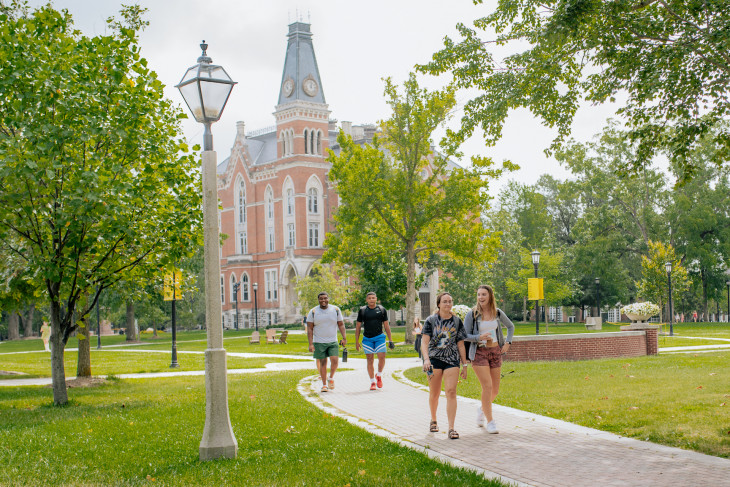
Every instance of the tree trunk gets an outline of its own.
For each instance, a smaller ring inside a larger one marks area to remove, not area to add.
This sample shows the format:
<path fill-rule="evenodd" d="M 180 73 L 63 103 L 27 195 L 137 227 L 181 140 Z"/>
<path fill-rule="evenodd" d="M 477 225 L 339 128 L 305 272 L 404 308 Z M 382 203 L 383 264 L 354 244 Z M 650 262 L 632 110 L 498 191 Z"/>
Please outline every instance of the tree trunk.
<path fill-rule="evenodd" d="M 407 272 L 406 310 L 405 329 L 405 342 L 408 344 L 413 344 L 415 340 L 413 333 L 413 323 L 415 316 L 416 299 L 415 278 L 415 251 L 414 242 L 408 242 L 406 246 Z"/>
<path fill-rule="evenodd" d="M 33 336 L 33 332 L 32 328 L 34 316 L 35 308 L 35 303 L 31 303 L 29 308 L 27 312 L 27 317 L 24 321 L 24 337 L 28 338 Z"/>
<path fill-rule="evenodd" d="M 78 344 L 77 371 L 76 373 L 77 377 L 91 377 L 90 345 L 90 327 L 86 316 L 80 320 L 80 323 L 77 332 Z"/>
<path fill-rule="evenodd" d="M 522 312 L 523 318 L 522 322 L 527 322 L 527 296 L 523 297 L 523 308 Z"/>
<path fill-rule="evenodd" d="M 708 285 L 706 272 L 703 268 L 701 271 L 702 290 L 703 310 L 703 317 L 705 321 L 709 321 L 708 295 L 707 290 Z"/>
<path fill-rule="evenodd" d="M 129 300 L 126 304 L 126 341 L 130 342 L 134 342 L 138 341 L 137 331 L 135 328 L 134 309 L 134 305 L 133 301 Z"/>
<path fill-rule="evenodd" d="M 16 310 L 14 310 L 9 312 L 8 333 L 8 340 L 16 340 L 20 339 L 19 330 L 19 321 L 20 317 Z"/>
<path fill-rule="evenodd" d="M 68 403 L 68 397 L 65 374 L 64 357 L 64 351 L 65 345 L 61 329 L 61 311 L 60 304 L 56 302 L 51 297 L 50 310 L 52 331 L 50 340 L 51 344 L 51 353 L 52 383 L 54 402 L 55 405 L 64 405 Z"/>

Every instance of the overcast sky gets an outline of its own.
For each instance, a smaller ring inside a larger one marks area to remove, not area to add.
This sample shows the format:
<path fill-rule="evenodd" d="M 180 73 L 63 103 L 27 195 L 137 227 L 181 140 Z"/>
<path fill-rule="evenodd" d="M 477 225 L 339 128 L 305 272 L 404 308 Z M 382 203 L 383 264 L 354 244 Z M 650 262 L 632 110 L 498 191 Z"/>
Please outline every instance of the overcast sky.
<path fill-rule="evenodd" d="M 182 105 L 182 99 L 174 86 L 200 54 L 199 44 L 203 38 L 209 43 L 208 53 L 214 63 L 222 65 L 237 82 L 221 120 L 213 126 L 214 144 L 220 161 L 228 156 L 235 136 L 235 121 L 245 121 L 247 131 L 274 125 L 273 110 L 278 98 L 287 41 L 288 24 L 298 19 L 310 23 L 324 94 L 333 118 L 354 123 L 374 123 L 390 116 L 383 95 L 383 77 L 389 76 L 401 84 L 417 63 L 424 63 L 441 47 L 445 36 L 455 37 L 458 21 L 471 25 L 472 20 L 486 15 L 491 7 L 474 5 L 470 0 L 376 0 L 357 2 L 341 0 L 311 0 L 307 1 L 271 0 L 267 2 L 244 0 L 143 0 L 138 3 L 149 10 L 145 18 L 151 23 L 141 35 L 142 54 L 166 86 L 166 96 Z M 511 115 L 505 127 L 502 140 L 494 147 L 487 148 L 477 136 L 464 145 L 465 153 L 487 155 L 498 161 L 510 159 L 522 168 L 493 184 L 490 193 L 494 196 L 509 178 L 532 184 L 544 172 L 565 178 L 569 173 L 543 154 L 556 132 L 543 126 L 527 111 L 518 111 Z M 70 10 L 77 28 L 90 36 L 107 32 L 106 18 L 117 14 L 123 2 L 112 0 L 55 0 L 53 6 Z M 587 107 L 577 113 L 573 135 L 577 140 L 588 141 L 601 130 L 607 117 L 614 116 L 615 107 Z M 184 126 L 185 138 L 202 145 L 202 125 L 187 120 Z M 423 84 L 436 88 L 440 81 L 423 77 Z M 463 93 L 458 100 L 463 104 L 468 98 Z M 34 0 L 32 6 L 46 3 Z"/>

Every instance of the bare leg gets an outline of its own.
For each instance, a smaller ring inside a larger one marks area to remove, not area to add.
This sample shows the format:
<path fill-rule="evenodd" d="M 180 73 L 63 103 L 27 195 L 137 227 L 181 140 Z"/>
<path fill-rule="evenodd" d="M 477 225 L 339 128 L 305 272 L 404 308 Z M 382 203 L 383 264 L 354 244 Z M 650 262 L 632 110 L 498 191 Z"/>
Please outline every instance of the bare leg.
<path fill-rule="evenodd" d="M 374 355 L 372 354 L 366 354 L 367 365 L 367 369 L 370 379 L 374 379 L 375 375 L 374 374 Z"/>
<path fill-rule="evenodd" d="M 492 404 L 492 396 L 493 392 L 492 377 L 489 365 L 485 366 L 474 366 L 474 371 L 480 383 L 481 389 L 481 394 L 482 410 L 488 422 L 493 421 Z"/>
<path fill-rule="evenodd" d="M 501 379 L 501 367 L 497 368 L 491 368 L 490 373 L 492 381 L 492 390 L 491 401 L 493 403 L 499 392 L 500 383 Z"/>
<path fill-rule="evenodd" d="M 454 429 L 455 418 L 457 407 L 456 388 L 458 380 L 459 369 L 458 366 L 444 370 L 443 374 L 445 385 L 445 391 L 447 403 L 447 416 L 449 425 L 449 429 Z"/>
<path fill-rule="evenodd" d="M 323 385 L 327 385 L 327 359 L 325 358 L 323 359 L 317 359 L 317 363 L 320 375 Z"/>
<path fill-rule="evenodd" d="M 334 378 L 333 377 L 338 366 L 338 356 L 331 356 L 330 359 L 330 378 Z"/>
<path fill-rule="evenodd" d="M 433 374 L 429 382 L 429 404 L 431 416 L 431 421 L 436 421 L 436 415 L 438 407 L 439 397 L 441 392 L 441 388 L 444 370 L 440 369 L 433 369 Z"/>
<path fill-rule="evenodd" d="M 378 358 L 378 372 L 382 374 L 385 364 L 386 353 L 385 352 L 381 352 L 377 354 Z"/>

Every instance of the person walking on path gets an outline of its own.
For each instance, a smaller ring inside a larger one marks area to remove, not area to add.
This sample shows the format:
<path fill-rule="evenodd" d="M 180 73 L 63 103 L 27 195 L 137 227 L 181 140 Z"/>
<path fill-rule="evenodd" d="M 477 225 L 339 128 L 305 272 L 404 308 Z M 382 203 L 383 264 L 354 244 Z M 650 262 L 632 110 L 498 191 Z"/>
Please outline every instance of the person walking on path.
<path fill-rule="evenodd" d="M 439 293 L 436 300 L 438 311 L 427 318 L 423 326 L 422 337 L 423 370 L 430 374 L 429 387 L 429 404 L 431 416 L 430 431 L 435 432 L 439 431 L 436 416 L 442 384 L 444 381 L 447 406 L 448 432 L 448 439 L 458 439 L 459 435 L 454 428 L 457 405 L 456 388 L 459 375 L 459 363 L 464 364 L 460 376 L 466 380 L 467 374 L 467 360 L 464 342 L 466 335 L 463 323 L 458 316 L 452 314 L 453 298 L 449 293 Z"/>
<path fill-rule="evenodd" d="M 487 285 L 480 285 L 477 290 L 477 302 L 475 307 L 467 313 L 464 322 L 466 333 L 466 341 L 472 343 L 468 355 L 468 359 L 472 364 L 481 387 L 481 404 L 477 412 L 477 426 L 483 426 L 485 415 L 487 420 L 487 432 L 493 434 L 499 433 L 493 417 L 492 404 L 499 391 L 501 375 L 502 355 L 506 354 L 510 347 L 514 333 L 515 326 L 508 317 L 496 306 L 493 289 Z M 507 327 L 507 339 L 503 336 L 502 327 Z"/>
<path fill-rule="evenodd" d="M 40 329 L 41 336 L 44 346 L 45 351 L 50 351 L 49 344 L 51 332 L 51 328 L 47 322 L 43 320 L 43 323 Z"/>
<path fill-rule="evenodd" d="M 346 332 L 341 311 L 338 307 L 330 304 L 327 292 L 323 292 L 318 295 L 319 306 L 312 308 L 307 316 L 307 332 L 309 344 L 309 350 L 317 361 L 317 365 L 322 382 L 321 392 L 326 392 L 335 388 L 334 375 L 338 365 L 338 358 L 339 350 L 337 340 L 337 333 L 338 327 L 342 336 L 341 344 L 346 347 Z M 327 363 L 328 357 L 330 362 L 330 374 L 327 378 Z"/>
<path fill-rule="evenodd" d="M 388 341 L 389 348 L 394 350 L 395 346 L 392 340 L 388 319 L 387 312 L 383 306 L 377 304 L 377 297 L 375 292 L 368 292 L 366 296 L 367 304 L 359 309 L 356 321 L 355 338 L 355 347 L 358 352 L 360 348 L 360 331 L 363 326 L 363 335 L 362 346 L 367 362 L 367 370 L 371 381 L 370 390 L 383 387 L 382 372 L 385 366 L 386 350 L 386 333 Z M 378 373 L 374 373 L 374 357 L 376 353 L 378 358 Z"/>
<path fill-rule="evenodd" d="M 414 317 L 413 328 L 413 332 L 415 339 L 414 347 L 418 354 L 419 358 L 423 359 L 421 347 L 422 337 L 422 326 L 419 319 L 416 317 Z"/>

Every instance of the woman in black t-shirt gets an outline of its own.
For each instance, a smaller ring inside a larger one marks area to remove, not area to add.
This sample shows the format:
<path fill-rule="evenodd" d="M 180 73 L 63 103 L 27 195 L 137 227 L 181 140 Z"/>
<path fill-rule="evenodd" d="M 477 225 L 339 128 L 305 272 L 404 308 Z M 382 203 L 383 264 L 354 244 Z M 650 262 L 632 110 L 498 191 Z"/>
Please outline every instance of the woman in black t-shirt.
<path fill-rule="evenodd" d="M 424 324 L 422 334 L 422 352 L 424 359 L 423 370 L 431 374 L 429 384 L 429 403 L 431 415 L 430 432 L 438 432 L 436 416 L 442 383 L 445 382 L 445 391 L 447 402 L 447 417 L 449 425 L 448 438 L 453 439 L 458 439 L 459 435 L 454 429 L 454 424 L 457 406 L 456 393 L 456 387 L 458 382 L 460 362 L 464 366 L 461 373 L 462 378 L 466 379 L 467 373 L 467 361 L 464 343 L 466 333 L 462 322 L 458 316 L 452 314 L 453 300 L 449 293 L 440 293 L 437 297 L 438 312 L 428 317 Z"/>

